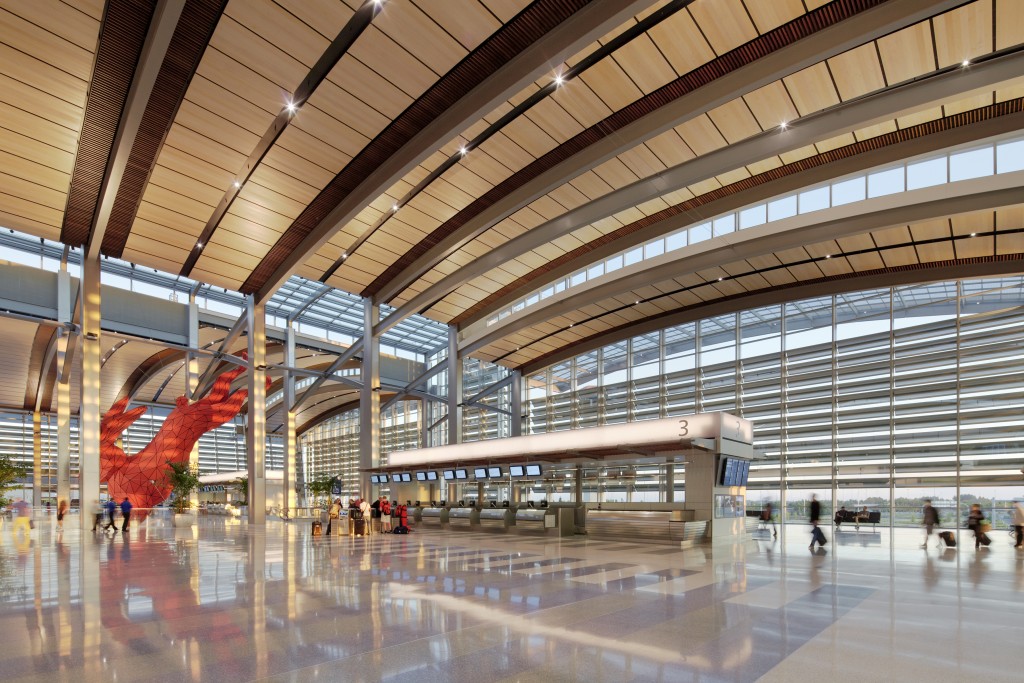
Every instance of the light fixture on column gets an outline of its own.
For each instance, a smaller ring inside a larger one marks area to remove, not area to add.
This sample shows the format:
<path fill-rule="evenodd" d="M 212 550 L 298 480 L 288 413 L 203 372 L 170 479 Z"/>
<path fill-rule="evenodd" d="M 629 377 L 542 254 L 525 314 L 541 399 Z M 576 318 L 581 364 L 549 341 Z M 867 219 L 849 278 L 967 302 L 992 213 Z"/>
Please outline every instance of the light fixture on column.
<path fill-rule="evenodd" d="M 98 334 L 94 332 L 89 332 L 84 335 L 85 339 L 89 340 L 90 341 L 97 341 L 99 338 Z"/>

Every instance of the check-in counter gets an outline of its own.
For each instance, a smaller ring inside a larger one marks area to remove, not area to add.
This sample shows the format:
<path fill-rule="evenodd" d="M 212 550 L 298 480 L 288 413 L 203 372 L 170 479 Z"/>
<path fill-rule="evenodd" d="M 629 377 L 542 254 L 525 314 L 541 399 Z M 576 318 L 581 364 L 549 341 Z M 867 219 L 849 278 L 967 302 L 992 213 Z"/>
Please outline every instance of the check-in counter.
<path fill-rule="evenodd" d="M 555 516 L 554 509 L 547 508 L 543 509 L 521 508 L 515 512 L 515 523 L 517 532 L 530 533 L 545 533 L 548 529 L 555 528 Z"/>
<path fill-rule="evenodd" d="M 488 508 L 479 511 L 479 523 L 481 527 L 492 529 L 506 530 L 511 526 L 516 524 L 515 510 L 511 508 Z"/>
<path fill-rule="evenodd" d="M 418 508 L 415 512 L 414 521 L 425 526 L 441 526 L 449 523 L 449 510 L 446 508 L 430 507 L 432 508 Z"/>
<path fill-rule="evenodd" d="M 475 507 L 464 507 L 460 508 L 453 508 L 449 510 L 448 521 L 450 527 L 470 528 L 480 525 L 480 516 L 481 510 Z"/>
<path fill-rule="evenodd" d="M 645 541 L 653 543 L 678 544 L 682 542 L 699 543 L 704 541 L 707 527 L 707 521 L 686 520 L 676 511 L 612 510 L 603 510 L 589 509 L 586 513 L 586 527 L 587 535 L 593 538 Z"/>

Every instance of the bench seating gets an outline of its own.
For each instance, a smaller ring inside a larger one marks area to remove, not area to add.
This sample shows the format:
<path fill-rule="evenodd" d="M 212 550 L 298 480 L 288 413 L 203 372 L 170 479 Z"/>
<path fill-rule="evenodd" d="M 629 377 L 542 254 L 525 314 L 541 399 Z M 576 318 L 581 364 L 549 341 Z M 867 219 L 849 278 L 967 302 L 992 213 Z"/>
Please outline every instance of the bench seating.
<path fill-rule="evenodd" d="M 880 511 L 868 511 L 866 519 L 861 511 L 848 511 L 837 511 L 834 520 L 838 529 L 843 524 L 869 524 L 876 525 L 880 523 L 881 515 Z M 858 515 L 862 516 L 858 520 Z"/>

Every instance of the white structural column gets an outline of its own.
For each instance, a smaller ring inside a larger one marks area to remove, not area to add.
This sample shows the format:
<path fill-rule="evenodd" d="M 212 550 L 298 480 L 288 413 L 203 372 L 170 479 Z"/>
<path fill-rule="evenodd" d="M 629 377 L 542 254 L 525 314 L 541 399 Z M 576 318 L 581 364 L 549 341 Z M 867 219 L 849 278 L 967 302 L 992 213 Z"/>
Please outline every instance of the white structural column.
<path fill-rule="evenodd" d="M 248 504 L 248 520 L 250 524 L 265 524 L 266 514 L 266 490 L 265 467 L 266 433 L 266 342 L 265 305 L 262 301 L 258 302 L 250 294 L 247 298 L 247 312 L 249 323 L 248 346 L 249 363 L 248 384 L 248 404 L 246 438 L 249 483 Z"/>
<path fill-rule="evenodd" d="M 196 293 L 198 288 L 193 288 L 190 292 L 188 306 L 187 336 L 189 351 L 186 352 L 185 370 L 186 396 L 191 402 L 199 398 L 195 395 L 199 384 L 198 355 L 190 349 L 199 349 L 199 315 L 196 300 Z M 198 468 L 199 462 L 199 444 L 198 439 L 193 445 L 190 455 L 189 462 L 191 467 Z M 199 494 L 198 489 L 191 494 L 190 499 L 193 507 L 197 507 Z"/>
<path fill-rule="evenodd" d="M 448 364 L 447 368 L 448 376 L 448 444 L 462 443 L 462 424 L 463 380 L 462 362 L 459 356 L 458 339 L 458 330 L 456 326 L 449 326 L 448 333 Z"/>
<path fill-rule="evenodd" d="M 380 412 L 379 337 L 374 334 L 374 327 L 379 321 L 379 306 L 368 298 L 364 300 L 364 328 L 362 370 L 362 386 L 360 392 L 360 400 L 359 467 L 360 471 L 358 489 L 362 497 L 369 498 L 371 494 L 369 475 L 365 470 L 378 466 L 380 462 L 380 441 L 379 437 L 380 421 Z"/>
<path fill-rule="evenodd" d="M 33 486 L 32 503 L 33 507 L 39 507 L 42 503 L 41 499 L 42 483 L 42 446 L 41 423 L 41 413 L 37 406 L 33 413 Z"/>
<path fill-rule="evenodd" d="M 70 456 L 71 446 L 70 387 L 69 347 L 70 337 L 65 326 L 58 330 L 56 354 L 57 376 L 56 396 L 57 400 L 57 497 L 58 503 L 64 499 L 70 503 L 71 497 Z M 62 263 L 62 268 L 58 271 L 57 290 L 58 321 L 63 325 L 72 321 L 71 289 L 70 277 L 66 269 L 66 263 Z"/>
<path fill-rule="evenodd" d="M 98 256 L 83 258 L 81 285 L 82 319 L 81 357 L 82 361 L 79 433 L 79 491 L 82 514 L 78 514 L 81 527 L 84 531 L 92 525 L 88 512 L 90 502 L 99 498 L 100 477 L 100 381 L 101 359 L 100 262 Z"/>
<path fill-rule="evenodd" d="M 295 386 L 296 380 L 295 373 L 290 369 L 296 367 L 295 344 L 295 334 L 293 323 L 289 322 L 286 331 L 285 358 L 285 365 L 288 369 L 284 376 L 284 395 L 283 406 L 285 410 L 284 419 L 284 452 L 282 493 L 283 497 L 282 508 L 289 517 L 293 516 L 297 495 L 296 491 L 297 453 L 295 394 Z"/>

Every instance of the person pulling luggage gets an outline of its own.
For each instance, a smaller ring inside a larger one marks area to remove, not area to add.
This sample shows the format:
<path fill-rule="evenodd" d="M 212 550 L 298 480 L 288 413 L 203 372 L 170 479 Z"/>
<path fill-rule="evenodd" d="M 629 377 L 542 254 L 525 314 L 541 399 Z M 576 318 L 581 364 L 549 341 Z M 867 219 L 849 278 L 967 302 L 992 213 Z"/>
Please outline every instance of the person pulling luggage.
<path fill-rule="evenodd" d="M 925 529 L 925 535 L 924 542 L 921 547 L 926 549 L 930 538 L 935 528 L 940 525 L 940 519 L 937 509 L 932 506 L 930 499 L 925 499 L 922 511 L 922 523 Z M 941 547 L 942 543 L 941 538 L 937 542 L 937 547 Z"/>

